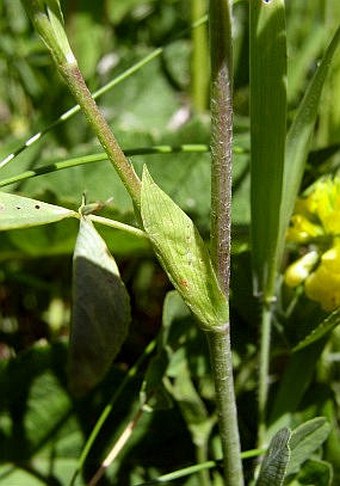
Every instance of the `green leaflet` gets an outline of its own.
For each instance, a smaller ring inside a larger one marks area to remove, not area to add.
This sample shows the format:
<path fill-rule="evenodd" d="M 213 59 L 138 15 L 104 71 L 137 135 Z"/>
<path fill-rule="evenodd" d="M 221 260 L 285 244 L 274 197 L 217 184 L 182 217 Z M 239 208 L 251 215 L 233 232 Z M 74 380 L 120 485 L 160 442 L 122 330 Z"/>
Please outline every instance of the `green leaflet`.
<path fill-rule="evenodd" d="M 315 329 L 293 348 L 293 352 L 297 352 L 322 338 L 326 335 L 333 331 L 340 323 L 340 307 L 326 317 Z"/>
<path fill-rule="evenodd" d="M 325 417 L 316 417 L 302 424 L 293 430 L 289 444 L 291 451 L 291 457 L 286 475 L 297 473 L 300 469 L 302 464 L 311 457 L 312 453 L 320 447 L 327 438 L 330 432 L 331 428 Z"/>
<path fill-rule="evenodd" d="M 271 440 L 268 450 L 263 460 L 259 476 L 255 486 L 281 486 L 284 480 L 288 463 L 290 458 L 290 452 L 289 443 L 291 435 L 291 431 L 286 427 L 278 431 Z"/>
<path fill-rule="evenodd" d="M 142 182 L 141 203 L 141 212 L 144 228 L 148 235 L 159 260 L 171 281 L 193 313 L 198 319 L 201 326 L 206 330 L 210 331 L 226 324 L 229 318 L 228 303 L 218 283 L 207 248 L 192 221 L 154 182 L 145 166 L 144 166 Z"/>
<path fill-rule="evenodd" d="M 130 310 L 129 297 L 125 287 L 120 277 L 118 268 L 115 261 L 110 254 L 105 243 L 95 229 L 91 221 L 85 217 L 81 217 L 80 228 L 76 243 L 73 260 L 73 313 L 69 357 L 69 376 L 70 388 L 74 394 L 80 396 L 86 393 L 102 380 L 120 349 L 127 335 L 130 318 Z"/>
<path fill-rule="evenodd" d="M 38 200 L 2 192 L 0 194 L 0 231 L 14 229 L 24 228 L 46 224 L 62 220 L 68 217 L 77 217 L 78 215 L 73 211 L 59 206 L 48 204 Z"/>
<path fill-rule="evenodd" d="M 316 417 L 298 426 L 292 431 L 287 427 L 280 429 L 272 438 L 265 457 L 264 457 L 259 476 L 255 486 L 281 486 L 286 478 L 299 472 L 305 462 L 309 460 L 314 451 L 318 449 L 328 437 L 330 430 L 330 425 L 324 417 Z M 331 474 L 326 466 L 326 477 Z M 314 469 L 317 469 L 315 464 Z"/>

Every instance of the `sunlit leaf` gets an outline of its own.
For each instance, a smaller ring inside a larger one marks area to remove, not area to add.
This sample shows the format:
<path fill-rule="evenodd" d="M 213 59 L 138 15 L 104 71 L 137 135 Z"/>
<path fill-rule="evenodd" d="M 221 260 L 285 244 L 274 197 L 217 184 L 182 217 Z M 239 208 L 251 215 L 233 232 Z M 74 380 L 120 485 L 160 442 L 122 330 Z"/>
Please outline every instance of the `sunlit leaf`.
<path fill-rule="evenodd" d="M 62 220 L 69 217 L 77 217 L 77 213 L 71 210 L 61 207 L 45 203 L 41 201 L 7 193 L 0 192 L 0 231 L 3 230 L 24 228 L 46 224 Z"/>
<path fill-rule="evenodd" d="M 185 302 L 196 316 L 203 327 L 208 330 L 218 326 L 223 326 L 228 320 L 228 305 L 225 297 L 218 284 L 208 251 L 192 220 L 155 184 L 145 167 L 144 167 L 142 183 L 141 212 L 145 230 L 148 234 L 155 251 L 165 271 Z"/>

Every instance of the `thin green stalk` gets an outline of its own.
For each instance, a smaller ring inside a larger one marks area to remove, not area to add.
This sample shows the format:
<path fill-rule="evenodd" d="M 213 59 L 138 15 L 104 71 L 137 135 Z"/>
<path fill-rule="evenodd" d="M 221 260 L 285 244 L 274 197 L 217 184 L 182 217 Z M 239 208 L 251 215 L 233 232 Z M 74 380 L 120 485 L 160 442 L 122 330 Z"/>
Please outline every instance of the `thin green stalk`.
<path fill-rule="evenodd" d="M 144 407 L 145 404 L 140 404 L 137 409 L 133 414 L 132 418 L 125 427 L 123 431 L 106 457 L 99 467 L 94 475 L 87 484 L 90 486 L 96 486 L 99 482 L 105 473 L 108 468 L 115 460 L 125 446 L 139 422 L 143 415 L 145 410 Z"/>
<path fill-rule="evenodd" d="M 260 360 L 259 377 L 258 400 L 259 423 L 258 428 L 258 443 L 262 445 L 265 441 L 266 429 L 266 408 L 268 393 L 268 379 L 269 373 L 270 351 L 271 329 L 272 311 L 271 304 L 264 302 L 262 308 L 261 336 L 260 339 Z"/>
<path fill-rule="evenodd" d="M 69 89 L 85 115 L 91 127 L 97 136 L 108 157 L 126 188 L 139 214 L 140 209 L 140 202 L 141 182 L 130 163 L 124 154 L 113 134 L 108 124 L 92 96 L 79 69 L 78 65 L 68 41 L 64 27 L 63 18 L 59 2 L 50 2 L 46 0 L 22 0 L 28 14 L 32 19 L 35 28 L 43 40 L 50 51 L 58 71 L 64 79 Z"/>
<path fill-rule="evenodd" d="M 224 477 L 224 484 L 227 486 L 241 486 L 244 484 L 242 466 L 240 444 L 237 420 L 237 413 L 233 382 L 233 374 L 230 343 L 230 327 L 228 322 L 224 331 L 208 333 L 208 337 L 212 367 L 214 376 L 217 412 L 223 455 Z"/>
<path fill-rule="evenodd" d="M 207 445 L 205 442 L 204 444 L 196 445 L 196 458 L 197 464 L 207 463 Z M 200 486 L 210 486 L 211 482 L 210 481 L 209 473 L 207 469 L 203 469 L 198 472 L 198 481 L 199 479 Z"/>
<path fill-rule="evenodd" d="M 34 169 L 28 170 L 14 176 L 0 180 L 0 187 L 2 187 L 23 181 L 30 178 L 69 168 L 104 161 L 108 159 L 107 155 L 104 151 L 103 153 L 99 153 L 79 156 L 64 160 L 51 163 Z M 169 154 L 189 152 L 190 153 L 205 153 L 209 151 L 209 147 L 204 144 L 185 144 L 176 146 L 162 145 L 123 150 L 126 157 L 142 155 L 146 155 L 161 154 L 165 155 Z"/>
<path fill-rule="evenodd" d="M 100 216 L 92 214 L 91 213 L 88 217 L 90 220 L 96 223 L 111 227 L 111 228 L 125 232 L 139 238 L 147 240 L 148 238 L 147 234 L 143 231 L 138 228 L 128 225 L 119 221 L 114 220 Z"/>
<path fill-rule="evenodd" d="M 209 70 L 207 65 L 208 57 L 208 49 L 207 30 L 204 24 L 192 31 L 193 52 L 192 55 L 192 89 L 193 105 L 197 112 L 203 112 L 207 109 L 209 78 Z M 206 14 L 206 0 L 191 0 L 191 14 L 192 22 L 194 23 Z"/>
<path fill-rule="evenodd" d="M 230 253 L 231 241 L 230 234 L 231 222 L 232 164 L 233 108 L 232 103 L 233 87 L 231 5 L 231 0 L 210 0 L 209 10 L 210 32 L 211 86 L 211 106 L 212 128 L 211 151 L 212 156 L 211 197 L 211 246 L 212 258 L 219 281 L 227 299 L 229 298 Z M 226 322 L 224 328 L 208 333 L 211 360 L 215 382 L 217 407 L 223 455 L 225 485 L 232 486 L 240 486 L 244 484 L 242 466 L 235 394 L 234 389 L 230 335 L 230 323 Z"/>
<path fill-rule="evenodd" d="M 169 473 L 160 476 L 156 479 L 138 484 L 137 486 L 148 486 L 167 483 L 170 481 L 174 481 L 197 473 L 203 470 L 214 469 L 220 465 L 221 461 L 208 461 L 203 463 L 191 466 Z M 255 458 L 265 454 L 266 450 L 265 447 L 261 449 L 255 449 L 243 452 L 241 455 L 243 459 Z"/>
<path fill-rule="evenodd" d="M 45 128 L 31 136 L 21 145 L 15 150 L 0 161 L 0 169 L 4 167 L 14 159 L 26 149 L 40 140 L 48 133 L 77 114 L 81 110 L 79 103 L 65 112 L 57 119 Z M 158 47 L 147 55 L 142 59 L 134 64 L 129 68 L 93 93 L 92 96 L 95 100 L 112 89 L 114 87 L 137 72 L 150 62 L 161 56 L 167 46 L 171 44 L 171 42 L 163 47 Z M 207 22 L 207 16 L 205 16 L 200 18 L 189 27 L 192 29 L 196 29 Z M 177 35 L 174 39 L 175 40 L 182 37 L 189 29 L 185 29 Z"/>
<path fill-rule="evenodd" d="M 79 103 L 62 114 L 52 123 L 42 130 L 29 137 L 26 141 L 10 154 L 0 161 L 0 169 L 4 167 L 26 149 L 40 140 L 51 131 L 70 119 L 75 115 L 79 113 L 81 109 Z M 132 66 L 99 89 L 92 94 L 93 99 L 95 100 L 129 77 L 134 74 L 147 64 L 158 57 L 164 52 L 164 48 L 157 48 L 141 60 L 132 65 Z"/>
<path fill-rule="evenodd" d="M 84 446 L 80 456 L 78 465 L 70 482 L 70 486 L 73 486 L 84 465 L 86 459 L 93 445 L 104 425 L 118 399 L 125 388 L 136 375 L 144 361 L 152 354 L 156 346 L 156 340 L 153 340 L 148 344 L 143 353 L 138 359 L 135 364 L 131 367 L 116 391 L 115 392 L 101 414 Z"/>
<path fill-rule="evenodd" d="M 141 183 L 133 167 L 125 156 L 102 113 L 99 109 L 85 83 L 85 82 L 76 63 L 57 65 L 59 71 L 62 75 L 66 82 L 68 87 L 84 113 L 91 127 L 96 134 L 100 142 L 130 195 L 134 203 L 136 208 L 140 209 L 140 201 Z"/>

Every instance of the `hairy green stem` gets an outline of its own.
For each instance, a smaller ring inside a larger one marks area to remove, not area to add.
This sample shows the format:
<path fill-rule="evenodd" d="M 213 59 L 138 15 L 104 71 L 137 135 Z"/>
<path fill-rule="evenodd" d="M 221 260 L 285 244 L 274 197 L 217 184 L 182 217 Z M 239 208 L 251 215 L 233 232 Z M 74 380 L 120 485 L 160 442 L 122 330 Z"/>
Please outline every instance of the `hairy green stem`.
<path fill-rule="evenodd" d="M 139 211 L 140 203 L 141 183 L 133 167 L 125 156 L 122 150 L 114 136 L 108 124 L 88 89 L 77 64 L 69 64 L 57 65 L 59 70 L 66 82 L 68 87 L 84 113 L 90 125 L 96 134 L 108 157 L 118 174 L 130 195 L 135 206 Z"/>
<path fill-rule="evenodd" d="M 212 160 L 211 193 L 211 246 L 212 256 L 222 288 L 228 297 L 229 293 L 230 251 L 231 203 L 232 191 L 232 153 L 233 117 L 232 94 L 233 90 L 232 71 L 232 57 L 230 4 L 229 0 L 210 0 L 210 39 L 212 76 L 211 83 L 211 108 L 212 126 L 211 149 Z"/>
<path fill-rule="evenodd" d="M 228 300 L 229 298 L 231 227 L 232 146 L 233 126 L 233 108 L 232 104 L 233 86 L 232 32 L 231 21 L 231 0 L 210 0 L 209 10 L 210 32 L 211 84 L 211 107 L 212 127 L 211 150 L 212 158 L 211 195 L 211 246 L 212 258 L 220 284 Z M 225 486 L 240 486 L 244 483 L 243 476 L 235 394 L 234 389 L 230 335 L 230 323 L 226 322 L 224 329 L 208 333 L 209 344 L 216 391 L 216 400 L 223 454 Z"/>
<path fill-rule="evenodd" d="M 223 455 L 224 477 L 224 484 L 227 486 L 241 486 L 244 484 L 242 466 L 240 445 L 237 420 L 237 413 L 233 382 L 233 374 L 230 343 L 230 327 L 228 322 L 225 331 L 208 333 L 208 337 L 211 360 L 215 383 L 216 402 Z"/>
<path fill-rule="evenodd" d="M 28 14 L 31 18 L 36 30 L 39 34 L 50 51 L 58 71 L 64 79 L 69 89 L 85 115 L 91 127 L 95 133 L 131 197 L 139 215 L 140 210 L 140 204 L 141 182 L 119 145 L 103 115 L 99 109 L 91 94 L 79 69 L 78 65 L 68 41 L 64 26 L 63 18 L 59 3 L 45 0 L 22 0 Z"/>

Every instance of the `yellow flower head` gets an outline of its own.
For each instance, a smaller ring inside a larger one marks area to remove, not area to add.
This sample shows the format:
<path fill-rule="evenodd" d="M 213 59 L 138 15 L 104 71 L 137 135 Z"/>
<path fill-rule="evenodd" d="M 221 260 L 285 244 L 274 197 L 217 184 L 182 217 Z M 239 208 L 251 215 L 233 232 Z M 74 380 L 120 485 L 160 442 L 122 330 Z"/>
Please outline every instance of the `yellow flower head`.
<path fill-rule="evenodd" d="M 340 240 L 333 247 L 322 255 L 320 264 L 315 271 L 308 276 L 305 282 L 305 291 L 307 296 L 312 300 L 319 302 L 326 311 L 331 311 L 340 306 Z"/>
<path fill-rule="evenodd" d="M 285 281 L 288 286 L 294 287 L 304 282 L 305 293 L 310 299 L 318 302 L 326 311 L 331 311 L 340 305 L 340 177 L 329 179 L 321 181 L 315 184 L 312 191 L 304 198 L 298 199 L 287 236 L 288 241 L 307 244 L 314 242 L 314 249 L 289 266 L 285 273 Z M 319 237 L 319 243 L 322 247 L 318 246 L 316 252 L 315 247 L 317 242 Z"/>
<path fill-rule="evenodd" d="M 307 196 L 298 200 L 295 207 L 294 215 L 292 216 L 291 225 L 288 231 L 287 237 L 288 241 L 299 243 L 306 243 L 320 236 L 340 236 L 340 176 L 333 180 L 329 179 L 318 182 L 314 185 L 312 190 Z"/>

